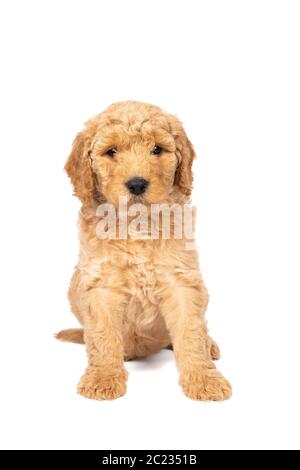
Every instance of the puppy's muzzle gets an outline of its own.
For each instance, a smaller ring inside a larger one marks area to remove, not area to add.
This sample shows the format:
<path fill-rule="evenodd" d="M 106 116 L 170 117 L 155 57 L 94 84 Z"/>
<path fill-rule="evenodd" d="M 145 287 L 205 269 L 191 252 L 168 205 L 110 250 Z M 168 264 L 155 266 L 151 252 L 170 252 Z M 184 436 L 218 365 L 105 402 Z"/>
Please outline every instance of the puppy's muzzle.
<path fill-rule="evenodd" d="M 131 194 L 135 195 L 139 195 L 144 193 L 146 190 L 149 183 L 148 182 L 148 181 L 143 178 L 139 177 L 135 177 L 127 181 L 125 184 Z"/>

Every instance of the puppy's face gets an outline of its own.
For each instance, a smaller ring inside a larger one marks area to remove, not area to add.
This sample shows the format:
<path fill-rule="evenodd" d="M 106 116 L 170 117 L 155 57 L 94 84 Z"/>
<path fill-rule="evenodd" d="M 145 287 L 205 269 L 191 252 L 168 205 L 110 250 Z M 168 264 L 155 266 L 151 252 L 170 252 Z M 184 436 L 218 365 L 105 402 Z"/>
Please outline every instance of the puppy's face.
<path fill-rule="evenodd" d="M 190 194 L 192 181 L 191 166 L 194 155 L 192 147 L 186 136 L 182 127 L 178 120 L 173 116 L 166 114 L 157 107 L 135 102 L 125 102 L 112 105 L 105 111 L 88 122 L 84 131 L 78 135 L 74 142 L 72 152 L 66 165 L 66 169 L 74 185 L 75 193 L 84 203 L 88 203 L 92 199 L 104 200 L 115 205 L 118 204 L 120 196 L 126 197 L 128 202 L 141 202 L 146 204 L 163 202 L 169 198 L 175 190 L 179 190 L 186 195 Z"/>
<path fill-rule="evenodd" d="M 144 121 L 139 120 L 132 123 L 124 121 L 116 121 L 100 128 L 94 138 L 90 154 L 93 171 L 98 181 L 102 193 L 108 202 L 116 205 L 120 196 L 126 197 L 128 201 L 151 203 L 164 201 L 173 190 L 175 173 L 177 166 L 176 148 L 174 139 L 168 131 L 166 122 L 156 122 L 154 118 L 149 120 L 143 115 Z"/>

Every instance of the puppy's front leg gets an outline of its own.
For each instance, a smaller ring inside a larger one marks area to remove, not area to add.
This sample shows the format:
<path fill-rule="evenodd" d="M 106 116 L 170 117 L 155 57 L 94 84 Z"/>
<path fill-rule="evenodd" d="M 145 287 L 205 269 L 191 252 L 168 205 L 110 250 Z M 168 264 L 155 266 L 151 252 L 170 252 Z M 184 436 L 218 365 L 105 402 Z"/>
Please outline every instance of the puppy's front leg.
<path fill-rule="evenodd" d="M 117 290 L 104 288 L 94 288 L 86 293 L 85 303 L 86 307 L 86 317 L 84 327 L 84 336 L 87 349 L 88 359 L 88 366 L 78 385 L 78 393 L 86 397 L 99 400 L 106 399 L 110 400 L 126 394 L 126 385 L 127 373 L 124 367 L 124 353 L 122 333 L 122 320 L 126 301 L 126 297 L 118 292 Z"/>
<path fill-rule="evenodd" d="M 211 359 L 205 316 L 205 312 L 208 301 L 208 297 L 206 289 L 201 279 L 193 283 L 189 282 L 185 283 L 182 278 L 179 283 L 174 276 L 169 277 L 165 276 L 161 281 L 160 297 L 161 301 L 161 312 L 164 317 L 171 336 L 177 363 L 180 374 L 180 383 L 185 394 L 192 399 L 206 401 L 210 400 L 219 401 L 230 398 L 231 394 L 231 387 L 229 383 L 216 368 Z"/>

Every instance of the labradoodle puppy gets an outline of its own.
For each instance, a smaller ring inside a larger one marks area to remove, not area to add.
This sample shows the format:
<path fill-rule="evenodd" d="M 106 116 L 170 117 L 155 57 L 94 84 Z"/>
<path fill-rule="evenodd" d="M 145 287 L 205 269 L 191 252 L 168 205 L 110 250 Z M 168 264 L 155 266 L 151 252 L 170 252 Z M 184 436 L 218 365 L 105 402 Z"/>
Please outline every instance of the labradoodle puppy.
<path fill-rule="evenodd" d="M 82 202 L 79 218 L 80 250 L 79 260 L 70 285 L 69 298 L 73 312 L 81 324 L 83 329 L 64 330 L 57 334 L 57 339 L 86 344 L 88 359 L 88 366 L 78 385 L 78 393 L 92 399 L 114 399 L 125 394 L 127 374 L 123 361 L 156 353 L 163 348 L 173 347 L 180 375 L 180 385 L 187 396 L 196 400 L 225 400 L 231 396 L 231 385 L 215 367 L 213 361 L 219 358 L 219 348 L 208 334 L 205 317 L 205 312 L 208 302 L 208 294 L 200 273 L 197 253 L 185 235 L 175 237 L 175 229 L 178 224 L 173 211 L 169 219 L 170 227 L 169 236 L 162 236 L 162 217 L 159 213 L 159 228 L 154 237 L 149 225 L 142 237 L 127 236 L 124 229 L 124 214 L 119 207 L 120 196 L 128 205 L 129 221 L 134 219 L 129 207 L 137 203 L 145 209 L 158 205 L 181 208 L 189 202 L 192 186 L 192 164 L 195 154 L 192 146 L 177 118 L 152 105 L 131 101 L 116 103 L 87 122 L 83 131 L 77 135 L 65 167 L 73 185 L 75 194 Z M 97 229 L 100 218 L 105 219 L 106 211 L 96 211 L 102 205 L 115 208 L 115 235 L 99 236 Z"/>

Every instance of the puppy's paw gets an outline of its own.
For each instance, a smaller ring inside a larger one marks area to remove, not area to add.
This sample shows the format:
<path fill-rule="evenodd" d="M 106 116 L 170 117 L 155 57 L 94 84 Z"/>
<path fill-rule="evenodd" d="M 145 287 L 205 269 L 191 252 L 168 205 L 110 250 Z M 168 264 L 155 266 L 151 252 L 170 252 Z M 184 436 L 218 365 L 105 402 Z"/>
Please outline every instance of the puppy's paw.
<path fill-rule="evenodd" d="M 127 373 L 125 370 L 121 370 L 113 374 L 104 373 L 95 367 L 88 367 L 85 373 L 82 377 L 78 385 L 77 392 L 86 398 L 98 400 L 112 400 L 118 398 L 126 393 L 126 385 Z"/>
<path fill-rule="evenodd" d="M 211 356 L 212 360 L 219 360 L 221 356 L 219 347 L 217 343 L 213 340 L 211 340 L 210 351 Z"/>
<path fill-rule="evenodd" d="M 204 369 L 194 373 L 184 374 L 181 377 L 179 382 L 186 396 L 194 400 L 209 401 L 221 401 L 229 399 L 232 394 L 231 384 L 224 378 L 220 372 L 215 369 Z"/>

